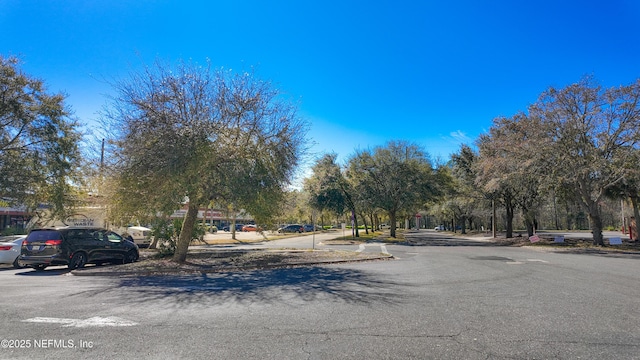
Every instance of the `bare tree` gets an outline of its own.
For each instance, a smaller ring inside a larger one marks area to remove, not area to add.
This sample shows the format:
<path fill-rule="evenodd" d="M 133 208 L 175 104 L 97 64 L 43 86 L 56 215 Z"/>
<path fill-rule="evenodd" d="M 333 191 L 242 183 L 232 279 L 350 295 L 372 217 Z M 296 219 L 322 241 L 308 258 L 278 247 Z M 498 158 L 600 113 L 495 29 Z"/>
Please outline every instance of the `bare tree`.
<path fill-rule="evenodd" d="M 519 113 L 511 117 L 501 117 L 494 119 L 493 125 L 487 134 L 481 135 L 478 144 L 480 151 L 480 157 L 478 163 L 479 170 L 477 179 L 487 193 L 504 206 L 506 211 L 506 237 L 513 237 L 513 222 L 514 212 L 517 208 L 521 209 L 529 237 L 533 235 L 536 222 L 536 215 L 542 199 L 542 178 L 545 176 L 540 155 L 536 146 L 536 141 L 530 141 L 541 134 L 540 129 L 535 122 L 530 119 L 523 113 Z"/>
<path fill-rule="evenodd" d="M 594 244 L 603 245 L 601 208 L 600 204 L 608 189 L 622 182 L 628 174 L 627 164 L 632 160 L 640 140 L 640 81 L 627 86 L 605 89 L 598 85 L 590 78 L 586 78 L 578 83 L 570 85 L 562 89 L 551 88 L 543 93 L 539 100 L 529 109 L 530 116 L 542 130 L 535 139 L 539 154 L 549 174 L 556 181 L 574 189 L 576 196 L 589 216 Z"/>

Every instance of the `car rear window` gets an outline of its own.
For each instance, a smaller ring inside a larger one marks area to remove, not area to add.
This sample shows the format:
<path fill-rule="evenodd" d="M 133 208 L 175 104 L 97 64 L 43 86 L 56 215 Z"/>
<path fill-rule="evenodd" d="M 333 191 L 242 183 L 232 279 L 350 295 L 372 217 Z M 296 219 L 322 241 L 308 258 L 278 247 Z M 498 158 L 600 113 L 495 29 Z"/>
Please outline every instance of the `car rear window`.
<path fill-rule="evenodd" d="M 41 230 L 39 231 L 32 231 L 28 236 L 26 239 L 26 242 L 42 241 L 51 240 L 63 240 L 59 231 L 51 230 Z"/>

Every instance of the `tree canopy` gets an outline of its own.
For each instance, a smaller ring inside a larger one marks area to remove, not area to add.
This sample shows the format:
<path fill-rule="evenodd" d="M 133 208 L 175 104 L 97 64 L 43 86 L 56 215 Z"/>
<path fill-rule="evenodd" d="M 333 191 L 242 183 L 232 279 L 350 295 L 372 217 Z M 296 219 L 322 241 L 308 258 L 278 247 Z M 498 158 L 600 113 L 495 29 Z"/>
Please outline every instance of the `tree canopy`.
<path fill-rule="evenodd" d="M 186 259 L 186 253 L 199 208 L 214 200 L 221 200 L 235 208 L 244 208 L 265 219 L 276 208 L 272 205 L 281 198 L 284 187 L 292 178 L 305 148 L 306 122 L 297 115 L 295 105 L 284 99 L 282 95 L 271 83 L 259 79 L 252 73 L 236 73 L 182 62 L 174 67 L 157 64 L 114 84 L 118 94 L 104 113 L 104 118 L 111 134 L 112 169 L 120 185 L 116 203 L 136 205 L 150 212 L 160 211 L 169 213 L 188 202 L 188 209 L 178 243 L 174 260 L 181 262 Z"/>
<path fill-rule="evenodd" d="M 522 209 L 530 235 L 539 202 L 546 189 L 552 189 L 578 201 L 589 217 L 594 243 L 603 246 L 601 203 L 613 187 L 631 183 L 637 164 L 640 135 L 640 81 L 630 85 L 604 89 L 589 76 L 562 89 L 548 88 L 530 108 L 527 113 L 521 113 L 509 118 L 497 118 L 488 133 L 481 136 L 478 142 L 480 150 L 480 164 L 479 181 L 487 192 L 492 192 L 506 207 L 508 224 L 513 216 L 513 209 L 516 205 Z M 506 236 L 511 236 L 509 224 Z"/>
<path fill-rule="evenodd" d="M 348 173 L 347 177 L 357 177 L 358 193 L 365 198 L 368 203 L 387 212 L 390 222 L 392 238 L 396 236 L 396 220 L 399 215 L 413 214 L 423 206 L 429 200 L 438 193 L 439 189 L 436 178 L 427 154 L 420 146 L 403 141 L 390 141 L 384 146 L 376 147 L 372 151 L 368 150 L 356 153 L 349 161 Z"/>
<path fill-rule="evenodd" d="M 67 210 L 79 202 L 77 187 L 83 179 L 78 175 L 81 161 L 79 145 L 82 135 L 79 130 L 79 124 L 72 116 L 71 111 L 65 104 L 65 95 L 48 93 L 43 82 L 21 71 L 19 58 L 0 56 L 0 198 L 11 204 L 25 206 L 30 210 L 35 210 L 41 205 L 46 205 L 50 210 L 50 215 L 57 218 L 63 218 Z"/>
<path fill-rule="evenodd" d="M 336 162 L 337 153 L 326 154 L 315 162 L 315 165 L 312 167 L 313 175 L 305 179 L 304 188 L 310 195 L 309 202 L 312 208 L 320 211 L 327 210 L 337 214 L 342 214 L 346 206 L 344 194 L 342 190 L 345 186 L 339 185 L 346 181 L 341 171 L 340 167 Z"/>
<path fill-rule="evenodd" d="M 640 81 L 629 85 L 604 89 L 591 78 L 585 78 L 579 82 L 561 89 L 549 88 L 529 110 L 531 120 L 539 125 L 539 130 L 532 139 L 539 150 L 535 153 L 543 160 L 542 165 L 548 170 L 548 174 L 558 183 L 573 190 L 575 195 L 589 215 L 594 243 L 603 245 L 600 202 L 606 194 L 608 189 L 622 182 L 629 174 L 628 164 L 634 160 L 640 143 Z"/>

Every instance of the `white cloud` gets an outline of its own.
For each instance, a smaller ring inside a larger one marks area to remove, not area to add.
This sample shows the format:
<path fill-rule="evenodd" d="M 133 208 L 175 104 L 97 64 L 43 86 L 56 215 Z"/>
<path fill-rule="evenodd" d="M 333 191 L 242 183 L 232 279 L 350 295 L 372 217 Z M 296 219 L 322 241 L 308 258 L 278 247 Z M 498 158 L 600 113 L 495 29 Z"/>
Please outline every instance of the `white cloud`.
<path fill-rule="evenodd" d="M 450 138 L 454 140 L 455 142 L 459 144 L 466 143 L 470 143 L 474 140 L 470 138 L 466 135 L 467 134 L 459 130 L 455 130 L 457 131 L 452 132 L 449 134 Z"/>

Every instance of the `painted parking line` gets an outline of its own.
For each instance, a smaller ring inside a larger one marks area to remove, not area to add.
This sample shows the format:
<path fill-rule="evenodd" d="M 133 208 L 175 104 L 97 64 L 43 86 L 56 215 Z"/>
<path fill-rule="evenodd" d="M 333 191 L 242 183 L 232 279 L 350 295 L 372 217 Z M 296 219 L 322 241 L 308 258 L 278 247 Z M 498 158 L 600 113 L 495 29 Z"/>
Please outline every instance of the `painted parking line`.
<path fill-rule="evenodd" d="M 105 327 L 109 326 L 113 327 L 122 326 L 134 326 L 139 324 L 135 322 L 116 317 L 93 317 L 86 319 L 57 318 L 46 317 L 37 317 L 28 319 L 22 321 L 24 322 L 39 323 L 60 324 L 64 327 Z"/>
<path fill-rule="evenodd" d="M 506 262 L 506 264 L 513 265 L 521 265 L 523 264 L 535 262 L 540 263 L 549 263 L 549 262 L 544 260 L 538 259 L 527 259 L 523 261 L 512 261 Z"/>
<path fill-rule="evenodd" d="M 359 246 L 357 250 L 355 251 L 358 253 L 365 251 L 367 245 L 370 246 L 377 246 L 377 244 L 366 244 L 368 245 L 363 244 L 359 244 Z M 379 244 L 381 251 L 382 254 L 392 255 L 387 251 L 386 247 L 387 246 L 383 244 Z"/>
<path fill-rule="evenodd" d="M 387 250 L 385 245 L 383 244 L 380 245 L 381 251 L 384 254 L 389 254 Z"/>

